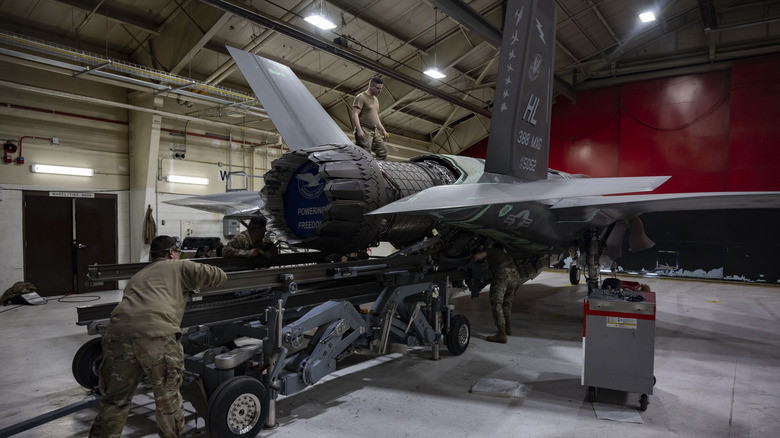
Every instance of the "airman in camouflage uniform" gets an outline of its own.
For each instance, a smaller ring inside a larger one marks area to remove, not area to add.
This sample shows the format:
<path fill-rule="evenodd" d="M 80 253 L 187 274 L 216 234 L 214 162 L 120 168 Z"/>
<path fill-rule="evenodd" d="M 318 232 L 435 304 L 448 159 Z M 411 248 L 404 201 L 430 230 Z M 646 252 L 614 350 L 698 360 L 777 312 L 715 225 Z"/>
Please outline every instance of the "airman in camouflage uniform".
<path fill-rule="evenodd" d="M 520 283 L 520 278 L 514 260 L 501 247 L 494 246 L 474 254 L 474 260 L 480 260 L 486 258 L 491 272 L 492 279 L 490 288 L 489 297 L 493 318 L 498 330 L 497 334 L 486 338 L 490 342 L 507 343 L 507 335 L 511 335 L 510 321 L 513 296 Z"/>
<path fill-rule="evenodd" d="M 226 274 L 217 267 L 179 259 L 181 251 L 178 238 L 159 236 L 152 241 L 150 254 L 153 261 L 132 277 L 125 287 L 122 300 L 111 313 L 109 326 L 102 340 L 103 359 L 99 372 L 99 389 L 102 395 L 98 412 L 90 432 L 90 437 L 119 438 L 125 424 L 134 393 L 142 377 L 146 375 L 152 387 L 156 406 L 156 416 L 160 437 L 181 437 L 184 425 L 184 413 L 179 390 L 183 379 L 183 350 L 180 341 L 181 333 L 180 326 L 190 292 L 206 286 L 216 286 L 226 281 Z"/>
<path fill-rule="evenodd" d="M 353 103 L 351 116 L 354 129 L 355 144 L 360 147 L 370 152 L 373 151 L 377 160 L 386 160 L 388 154 L 388 150 L 384 140 L 388 135 L 379 118 L 379 102 L 377 97 L 384 87 L 382 79 L 378 77 L 375 77 L 370 80 L 367 90 L 357 95 Z"/>
<path fill-rule="evenodd" d="M 222 248 L 222 257 L 252 257 L 261 256 L 265 258 L 270 258 L 277 254 L 277 249 L 273 242 L 269 239 L 265 237 L 266 231 L 266 218 L 256 217 L 250 221 L 247 229 L 236 236 Z"/>

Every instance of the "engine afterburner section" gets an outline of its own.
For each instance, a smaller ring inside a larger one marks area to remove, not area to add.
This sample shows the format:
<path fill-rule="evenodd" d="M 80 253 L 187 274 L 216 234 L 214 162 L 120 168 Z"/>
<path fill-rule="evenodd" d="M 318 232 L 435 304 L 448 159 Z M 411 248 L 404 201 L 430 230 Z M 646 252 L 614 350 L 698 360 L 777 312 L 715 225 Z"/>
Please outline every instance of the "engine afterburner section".
<path fill-rule="evenodd" d="M 297 246 L 314 249 L 337 255 L 364 250 L 371 245 L 383 240 L 400 247 L 413 243 L 427 235 L 436 224 L 432 219 L 422 216 L 366 216 L 367 213 L 394 201 L 436 185 L 456 183 L 462 176 L 456 167 L 432 158 L 419 157 L 413 162 L 388 162 L 375 160 L 367 151 L 350 144 L 338 145 L 326 145 L 289 152 L 272 163 L 272 169 L 265 175 L 265 188 L 260 192 L 265 201 L 264 211 L 269 217 L 268 229 L 277 233 L 279 238 Z"/>

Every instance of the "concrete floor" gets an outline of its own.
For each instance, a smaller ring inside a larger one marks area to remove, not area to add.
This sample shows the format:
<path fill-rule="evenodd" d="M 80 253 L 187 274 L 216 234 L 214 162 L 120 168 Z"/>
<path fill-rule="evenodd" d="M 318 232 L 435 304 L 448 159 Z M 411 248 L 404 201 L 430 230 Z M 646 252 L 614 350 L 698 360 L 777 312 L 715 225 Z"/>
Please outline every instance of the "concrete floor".
<path fill-rule="evenodd" d="M 547 271 L 521 288 L 514 302 L 513 332 L 508 344 L 486 343 L 484 336 L 494 333 L 485 292 L 476 301 L 466 297 L 455 299 L 457 312 L 468 316 L 472 330 L 471 345 L 462 356 L 452 356 L 443 348 L 441 361 L 431 361 L 429 348 L 401 349 L 391 355 L 358 360 L 353 357 L 342 363 L 338 372 L 308 390 L 277 401 L 279 428 L 261 432 L 260 437 L 399 437 L 410 436 L 459 437 L 717 437 L 780 436 L 780 287 L 651 278 L 621 277 L 648 284 L 657 295 L 655 375 L 658 379 L 646 411 L 637 413 L 639 395 L 605 391 L 607 404 L 594 406 L 587 398 L 587 389 L 581 385 L 583 299 L 587 287 L 569 285 L 566 273 Z M 75 326 L 75 309 L 86 296 L 72 296 L 60 301 L 51 298 L 45 306 L 0 307 L 0 350 L 3 354 L 0 375 L 0 429 L 83 399 L 86 395 L 70 374 L 73 353 L 90 338 L 83 327 Z M 96 411 L 88 409 L 16 435 L 20 437 L 85 437 Z M 123 437 L 156 437 L 153 402 L 144 386 L 137 395 Z M 519 391 L 512 397 L 474 394 L 470 388 L 485 377 L 517 384 Z M 203 422 L 188 404 L 186 437 L 207 436 Z M 641 424 L 598 419 L 595 413 L 609 407 L 642 420 Z M 104 302 L 119 299 L 118 290 L 90 295 Z"/>

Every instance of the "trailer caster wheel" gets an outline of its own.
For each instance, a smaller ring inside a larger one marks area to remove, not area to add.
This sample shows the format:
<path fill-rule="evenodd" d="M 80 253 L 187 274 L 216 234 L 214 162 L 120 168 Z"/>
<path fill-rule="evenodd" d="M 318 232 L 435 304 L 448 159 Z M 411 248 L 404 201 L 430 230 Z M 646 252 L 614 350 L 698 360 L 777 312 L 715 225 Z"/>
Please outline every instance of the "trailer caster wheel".
<path fill-rule="evenodd" d="M 89 390 L 93 390 L 98 387 L 99 381 L 99 370 L 103 359 L 102 346 L 102 337 L 96 337 L 83 344 L 75 354 L 72 364 L 72 372 L 75 379 L 81 386 Z"/>
<path fill-rule="evenodd" d="M 648 395 L 646 394 L 641 394 L 640 399 L 640 411 L 646 411 L 647 407 L 649 403 Z"/>
<path fill-rule="evenodd" d="M 263 427 L 268 416 L 269 402 L 268 392 L 261 382 L 250 376 L 239 376 L 227 380 L 218 386 L 209 399 L 206 422 L 210 436 L 223 438 L 244 437 L 255 437 Z"/>
<path fill-rule="evenodd" d="M 446 335 L 446 345 L 449 352 L 455 355 L 461 355 L 468 347 L 470 340 L 470 325 L 468 319 L 462 315 L 455 315 L 452 319 L 451 325 Z"/>

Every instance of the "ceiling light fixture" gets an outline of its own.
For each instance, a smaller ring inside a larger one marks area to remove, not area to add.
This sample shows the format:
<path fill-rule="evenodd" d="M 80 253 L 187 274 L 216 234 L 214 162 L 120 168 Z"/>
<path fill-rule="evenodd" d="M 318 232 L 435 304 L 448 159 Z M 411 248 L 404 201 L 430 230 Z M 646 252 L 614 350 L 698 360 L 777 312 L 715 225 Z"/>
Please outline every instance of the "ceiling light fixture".
<path fill-rule="evenodd" d="M 170 183 L 182 183 L 186 184 L 207 185 L 209 184 L 209 178 L 195 177 L 175 175 L 166 175 L 166 181 Z"/>
<path fill-rule="evenodd" d="M 425 74 L 435 79 L 443 79 L 446 75 L 437 69 L 436 65 L 437 63 L 437 20 L 438 8 L 434 8 L 435 13 L 434 20 L 434 66 L 424 71 L 424 75 Z"/>
<path fill-rule="evenodd" d="M 338 27 L 332 22 L 328 19 L 324 11 L 323 1 L 321 0 L 320 3 L 320 7 L 318 12 L 312 11 L 304 20 L 323 30 L 330 30 Z"/>
<path fill-rule="evenodd" d="M 90 177 L 94 176 L 94 169 L 90 168 L 74 167 L 50 165 L 38 164 L 31 164 L 31 172 L 36 173 L 42 173 L 75 176 L 83 176 Z"/>
<path fill-rule="evenodd" d="M 644 23 L 655 21 L 656 18 L 653 12 L 649 11 L 647 11 L 639 14 L 639 16 L 640 20 Z"/>

